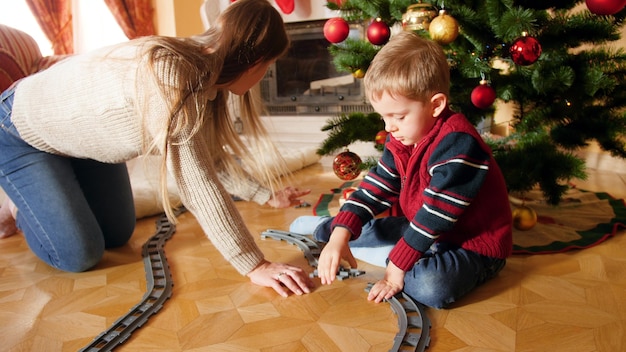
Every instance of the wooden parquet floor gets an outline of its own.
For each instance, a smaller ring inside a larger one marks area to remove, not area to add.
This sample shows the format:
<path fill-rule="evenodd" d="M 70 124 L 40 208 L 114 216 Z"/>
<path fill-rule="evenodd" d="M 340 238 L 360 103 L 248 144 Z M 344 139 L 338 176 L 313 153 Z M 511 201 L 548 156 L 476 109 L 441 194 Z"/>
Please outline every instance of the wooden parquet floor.
<path fill-rule="evenodd" d="M 191 214 L 182 213 L 175 235 L 164 246 L 174 281 L 173 294 L 160 311 L 116 350 L 123 351 L 388 351 L 398 330 L 396 317 L 388 303 L 368 303 L 364 290 L 367 284 L 381 277 L 383 269 L 361 262 L 359 268 L 366 271 L 366 275 L 334 283 L 330 286 L 317 287 L 312 294 L 282 298 L 269 289 L 256 286 L 236 273 L 207 240 Z M 622 232 L 594 248 L 560 254 L 512 257 L 500 275 L 470 294 L 449 310 L 426 310 L 432 323 L 430 351 L 626 351 L 626 232 Z M 103 261 L 93 271 L 77 274 L 63 273 L 48 267 L 33 256 L 20 235 L 0 241 L 0 351 L 78 351 L 142 299 L 146 286 L 141 250 L 143 244 L 155 231 L 155 217 L 141 220 L 128 246 L 107 253 Z M 298 216 L 311 214 L 311 208 L 276 210 L 238 201 L 239 207 L 251 231 L 270 260 L 288 262 L 312 271 L 299 248 L 282 241 L 260 238 L 260 233 L 270 228 L 286 230 L 290 222 Z M 313 191 L 305 200 L 314 205 L 317 197 L 340 183 L 327 166 L 316 163 L 293 176 L 299 186 L 310 187 Z M 626 176 L 599 174 L 590 178 L 588 189 L 607 191 L 621 197 L 626 197 Z M 592 189 L 605 186 L 609 182 L 612 188 Z"/>

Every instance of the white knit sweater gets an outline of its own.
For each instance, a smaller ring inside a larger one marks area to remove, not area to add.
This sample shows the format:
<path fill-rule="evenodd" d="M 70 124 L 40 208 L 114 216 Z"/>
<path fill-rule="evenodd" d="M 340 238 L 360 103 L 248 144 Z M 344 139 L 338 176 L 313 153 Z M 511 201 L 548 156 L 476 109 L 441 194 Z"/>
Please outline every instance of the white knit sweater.
<path fill-rule="evenodd" d="M 124 45 L 102 49 L 86 54 L 76 55 L 54 65 L 48 69 L 21 80 L 16 88 L 12 119 L 23 140 L 43 152 L 72 157 L 92 159 L 107 163 L 121 163 L 142 155 L 143 146 L 151 142 L 158 132 L 157 128 L 168 115 L 166 106 L 151 78 L 137 76 L 137 67 L 147 64 L 140 41 L 131 41 Z M 183 204 L 196 218 L 208 237 L 224 257 L 242 274 L 247 274 L 261 262 L 263 255 L 245 225 L 229 194 L 233 193 L 241 198 L 263 204 L 270 198 L 270 191 L 253 182 L 242 187 L 233 183 L 228 176 L 215 170 L 214 162 L 207 146 L 211 141 L 203 140 L 201 132 L 188 139 L 183 135 L 178 139 L 184 143 L 168 143 L 168 168 L 178 187 Z M 157 74 L 167 78 L 171 71 L 165 66 L 157 68 Z M 147 120 L 142 124 L 138 109 L 146 110 L 140 106 L 147 106 Z M 141 97 L 136 99 L 136 91 L 141 92 Z"/>

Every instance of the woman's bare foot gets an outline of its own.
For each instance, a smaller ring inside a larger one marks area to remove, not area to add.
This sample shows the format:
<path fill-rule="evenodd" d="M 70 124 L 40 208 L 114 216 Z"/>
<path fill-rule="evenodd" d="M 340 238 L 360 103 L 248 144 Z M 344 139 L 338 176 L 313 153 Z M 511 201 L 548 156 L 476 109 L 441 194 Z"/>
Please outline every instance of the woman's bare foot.
<path fill-rule="evenodd" d="M 16 212 L 16 209 L 11 200 L 7 196 L 0 208 L 0 239 L 9 237 L 16 234 L 18 230 L 16 226 L 15 219 L 14 217 Z"/>

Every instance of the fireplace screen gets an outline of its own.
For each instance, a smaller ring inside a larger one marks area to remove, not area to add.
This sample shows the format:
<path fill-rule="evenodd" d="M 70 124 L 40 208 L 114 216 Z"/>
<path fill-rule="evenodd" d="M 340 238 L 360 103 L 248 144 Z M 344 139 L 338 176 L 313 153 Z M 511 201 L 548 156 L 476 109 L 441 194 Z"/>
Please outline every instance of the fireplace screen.
<path fill-rule="evenodd" d="M 323 35 L 323 27 L 326 20 L 317 21 L 290 23 L 286 24 L 291 41 L 291 45 L 288 54 L 276 61 L 269 69 L 261 84 L 261 93 L 267 109 L 270 114 L 322 114 L 361 111 L 369 111 L 364 96 L 361 81 L 349 73 L 337 71 L 332 61 L 332 57 L 328 50 L 329 43 Z M 363 35 L 363 27 L 359 25 L 351 25 L 350 37 L 360 39 Z"/>

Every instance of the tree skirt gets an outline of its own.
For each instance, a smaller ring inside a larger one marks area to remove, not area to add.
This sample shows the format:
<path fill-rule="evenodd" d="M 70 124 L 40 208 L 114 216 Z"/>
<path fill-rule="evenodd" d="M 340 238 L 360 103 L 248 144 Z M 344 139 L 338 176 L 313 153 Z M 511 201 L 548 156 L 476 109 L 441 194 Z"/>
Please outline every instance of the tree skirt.
<path fill-rule="evenodd" d="M 535 210 L 538 215 L 537 225 L 528 231 L 513 230 L 514 253 L 523 254 L 554 253 L 577 249 L 587 248 L 598 244 L 613 236 L 621 228 L 626 228 L 626 206 L 623 199 L 616 199 L 605 193 L 589 192 L 572 188 L 566 194 L 558 206 L 552 206 L 545 203 L 539 191 L 528 192 L 525 196 L 525 204 Z"/>
<path fill-rule="evenodd" d="M 532 229 L 525 231 L 513 229 L 513 254 L 544 254 L 562 252 L 575 249 L 587 248 L 598 244 L 615 235 L 618 230 L 626 228 L 626 204 L 623 199 L 616 199 L 605 193 L 597 193 L 571 188 L 557 207 L 546 204 L 539 191 L 532 191 L 524 194 L 524 203 L 535 210 L 538 215 L 538 222 Z M 327 216 L 336 214 L 340 206 L 339 201 L 345 189 L 358 186 L 359 180 L 345 182 L 335 189 L 326 194 L 322 194 L 313 209 L 314 215 Z M 511 204 L 512 210 L 517 205 Z M 512 203 L 520 203 L 519 199 Z"/>

